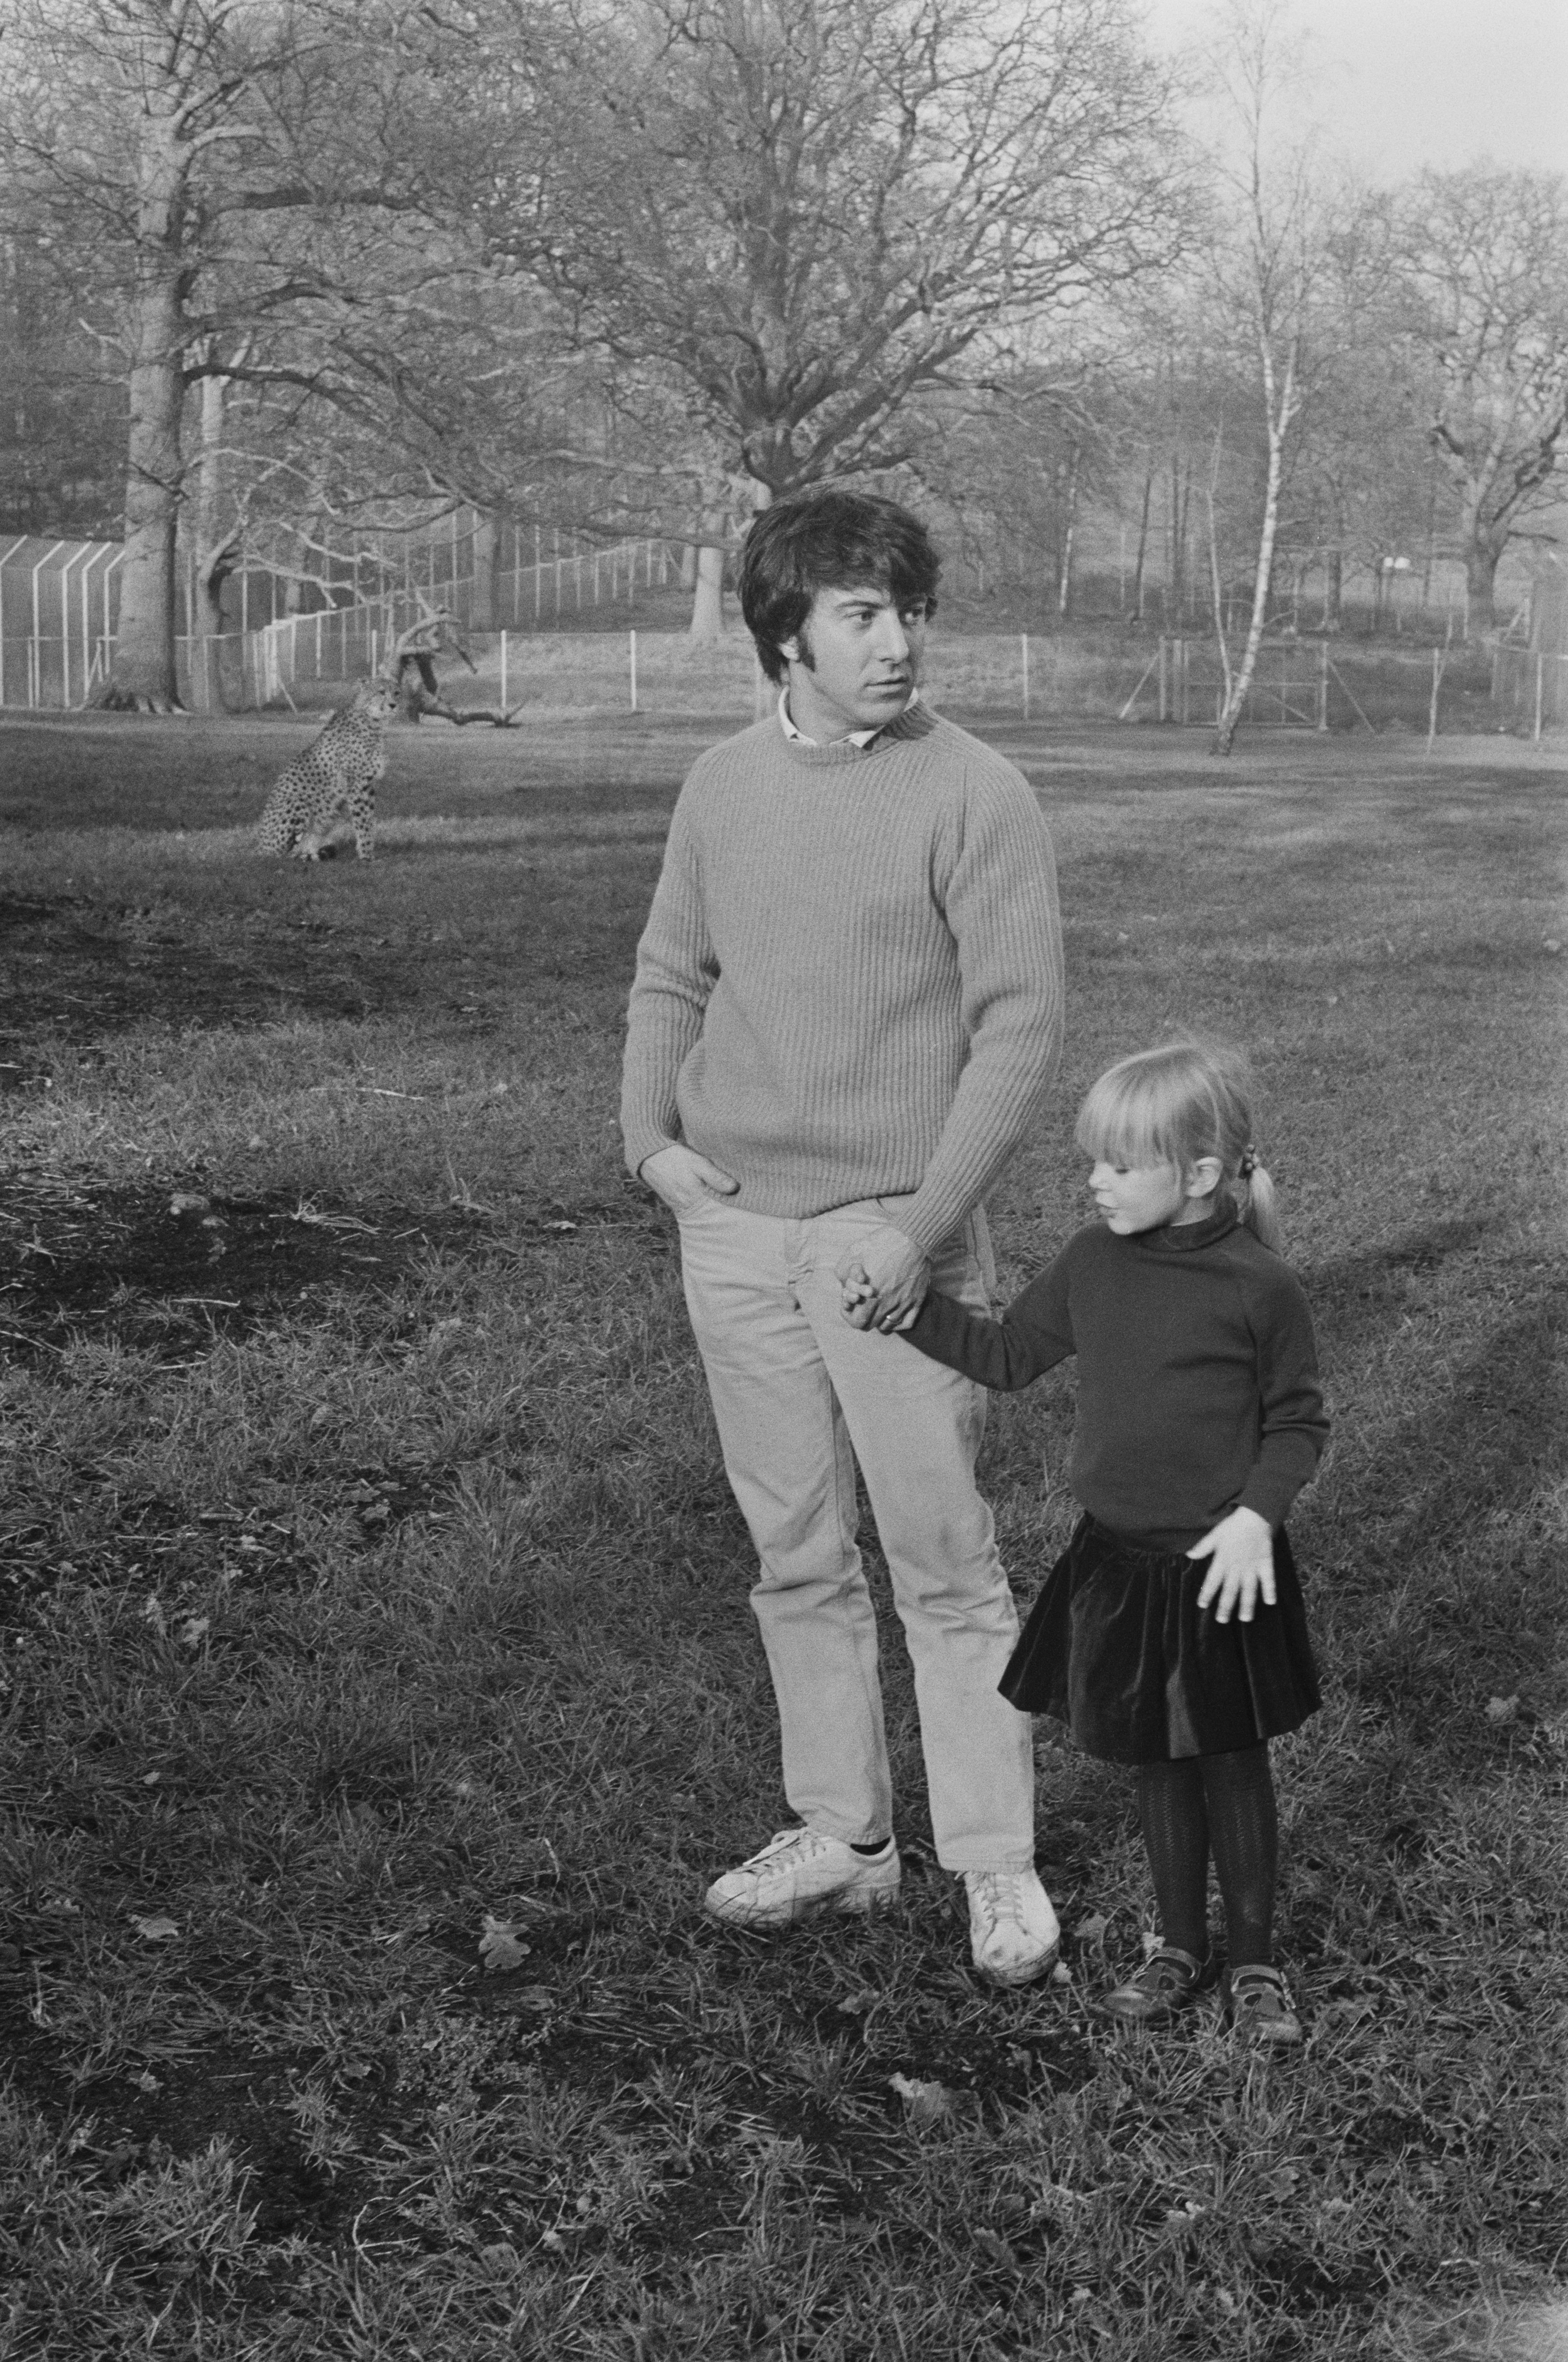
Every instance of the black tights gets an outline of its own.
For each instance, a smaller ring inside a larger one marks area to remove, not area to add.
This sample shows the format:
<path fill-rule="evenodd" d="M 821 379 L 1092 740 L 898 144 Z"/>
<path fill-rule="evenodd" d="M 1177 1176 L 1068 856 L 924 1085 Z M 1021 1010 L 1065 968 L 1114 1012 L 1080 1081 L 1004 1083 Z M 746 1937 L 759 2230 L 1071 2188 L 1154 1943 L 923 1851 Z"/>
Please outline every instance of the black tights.
<path fill-rule="evenodd" d="M 1164 1940 L 1202 1960 L 1208 1953 L 1207 1912 L 1208 1865 L 1210 1850 L 1225 1910 L 1231 1966 L 1272 1965 L 1272 1926 L 1278 1850 L 1276 1809 L 1266 1742 L 1235 1752 L 1139 1765 L 1138 1797 L 1142 1832 L 1151 1867 Z"/>

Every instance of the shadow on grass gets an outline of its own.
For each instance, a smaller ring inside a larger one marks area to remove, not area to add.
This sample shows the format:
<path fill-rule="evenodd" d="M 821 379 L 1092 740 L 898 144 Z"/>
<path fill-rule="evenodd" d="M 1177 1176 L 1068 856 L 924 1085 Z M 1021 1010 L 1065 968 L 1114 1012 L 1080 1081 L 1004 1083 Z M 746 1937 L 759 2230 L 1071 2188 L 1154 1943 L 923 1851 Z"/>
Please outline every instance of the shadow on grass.
<path fill-rule="evenodd" d="M 1320 1326 L 1331 1390 L 1339 1373 L 1377 1425 L 1351 1497 L 1337 1496 L 1325 1531 L 1335 1562 L 1317 1590 L 1327 1654 L 1353 1693 L 1416 1744 L 1476 1769 L 1498 1759 L 1563 1703 L 1563 1640 L 1568 1632 L 1568 1577 L 1547 1498 L 1564 1473 L 1568 1409 L 1563 1346 L 1568 1329 L 1568 1278 L 1538 1249 L 1488 1253 L 1496 1224 L 1480 1214 L 1436 1223 L 1314 1268 L 1304 1276 Z M 1466 1352 L 1452 1361 L 1441 1348 L 1442 1285 L 1451 1268 L 1464 1264 Z M 1401 1315 L 1410 1325 L 1407 1352 L 1397 1352 Z"/>

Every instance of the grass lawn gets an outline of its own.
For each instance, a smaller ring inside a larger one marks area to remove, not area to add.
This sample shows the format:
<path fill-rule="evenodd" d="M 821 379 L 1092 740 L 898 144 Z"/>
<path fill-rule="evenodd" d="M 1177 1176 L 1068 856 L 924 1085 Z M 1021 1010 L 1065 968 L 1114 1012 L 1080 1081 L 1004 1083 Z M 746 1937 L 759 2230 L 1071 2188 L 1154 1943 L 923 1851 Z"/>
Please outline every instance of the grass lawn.
<path fill-rule="evenodd" d="M 1528 2310 L 1564 2296 L 1564 1750 L 1568 1724 L 1562 1254 L 1564 770 L 1514 743 L 1277 739 L 1214 766 L 1196 734 L 992 731 L 1036 784 L 1058 844 L 1069 966 L 1069 1050 L 1055 1114 L 993 1209 L 1004 1287 L 1036 1267 L 1087 1211 L 1072 1111 L 1103 1064 L 1181 1022 L 1244 1041 L 1264 1086 L 1259 1134 L 1319 1330 L 1336 1434 L 1292 1522 L 1327 1681 L 1324 1712 L 1276 1751 L 1286 1850 L 1280 1936 L 1309 2028 L 1297 2058 L 1248 2061 L 1207 2018 L 1158 2041 L 1115 2031 L 1093 2009 L 1152 1923 L 1129 1783 L 1038 1727 L 1041 1868 L 1067 1927 L 1068 1982 L 999 1997 L 973 1980 L 953 1886 L 931 1856 L 908 1672 L 890 1614 L 885 1667 L 907 1877 L 897 1915 L 758 1944 L 701 1919 L 701 1885 L 782 1821 L 771 1701 L 747 1606 L 748 1544 L 721 1475 L 667 1219 L 622 1173 L 613 1119 L 624 996 L 675 789 L 704 730 L 621 726 L 393 734 L 376 863 L 264 864 L 246 831 L 306 727 L 274 722 L 0 723 L 0 1992 L 10 2077 L 0 2104 L 0 2356 L 659 2361 L 989 2362 L 989 2357 L 1424 2357 L 1526 2351 Z M 982 1474 L 1022 1595 L 1066 1532 L 1070 1381 L 995 1406 Z"/>

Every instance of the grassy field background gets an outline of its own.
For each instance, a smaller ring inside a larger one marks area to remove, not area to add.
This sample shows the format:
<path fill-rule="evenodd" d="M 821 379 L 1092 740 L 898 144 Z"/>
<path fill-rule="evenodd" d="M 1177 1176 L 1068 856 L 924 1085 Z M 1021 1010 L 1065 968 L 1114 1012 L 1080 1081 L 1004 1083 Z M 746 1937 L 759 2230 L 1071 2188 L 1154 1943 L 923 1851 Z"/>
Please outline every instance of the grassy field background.
<path fill-rule="evenodd" d="M 1068 1928 L 1069 1983 L 999 1997 L 972 1980 L 954 1892 L 931 1858 L 908 1673 L 890 1614 L 885 1663 L 907 1880 L 898 1916 L 759 1945 L 701 1921 L 701 1884 L 781 1821 L 771 1702 L 745 1596 L 750 1574 L 682 1311 L 673 1228 L 622 1172 L 613 1118 L 624 997 L 675 789 L 705 727 L 394 733 L 375 864 L 267 865 L 248 835 L 271 779 L 310 732 L 293 722 L 0 724 L 0 1007 L 4 1889 L 0 1981 L 11 2077 L 0 2112 L 0 2356 L 223 2357 L 1421 2357 L 1524 2352 L 1563 2297 L 1565 1606 L 1562 1257 L 1564 771 L 1514 743 L 1275 740 L 1220 767 L 1176 733 L 988 730 L 1034 781 L 1058 844 L 1068 957 L 1069 1049 L 1055 1113 L 993 1209 L 1005 1288 L 1086 1217 L 1072 1110 L 1103 1064 L 1181 1022 L 1243 1041 L 1264 1086 L 1259 1136 L 1318 1324 L 1336 1434 L 1293 1523 L 1327 1680 L 1325 1711 L 1277 1752 L 1286 1850 L 1280 1937 L 1309 2029 L 1297 2058 L 1240 2059 L 1209 2021 L 1158 2042 L 1110 2030 L 1091 2007 L 1152 1924 L 1128 1783 L 1038 1731 L 1041 1867 Z M 996 1406 L 982 1473 L 1021 1595 L 1066 1531 L 1070 1382 Z"/>

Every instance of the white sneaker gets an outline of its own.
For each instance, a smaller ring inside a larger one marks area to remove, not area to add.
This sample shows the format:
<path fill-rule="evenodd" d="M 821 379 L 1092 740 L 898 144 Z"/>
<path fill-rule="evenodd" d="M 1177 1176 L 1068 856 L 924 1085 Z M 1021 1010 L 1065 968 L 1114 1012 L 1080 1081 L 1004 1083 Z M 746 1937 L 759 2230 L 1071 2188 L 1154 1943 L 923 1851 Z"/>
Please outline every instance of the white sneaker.
<path fill-rule="evenodd" d="M 858 1854 L 850 1845 L 799 1826 L 778 1832 L 758 1853 L 715 1881 L 707 1891 L 703 1905 L 709 1915 L 727 1925 L 754 1929 L 779 1928 L 819 1909 L 867 1915 L 897 1899 L 901 1875 L 900 1858 L 891 1837 L 878 1855 Z"/>
<path fill-rule="evenodd" d="M 964 1874 L 969 1909 L 972 1958 L 977 1970 L 991 1983 L 1010 1987 L 1030 1983 L 1043 1975 L 1056 1961 L 1061 1931 L 1057 1916 L 1036 1872 L 974 1870 Z"/>

